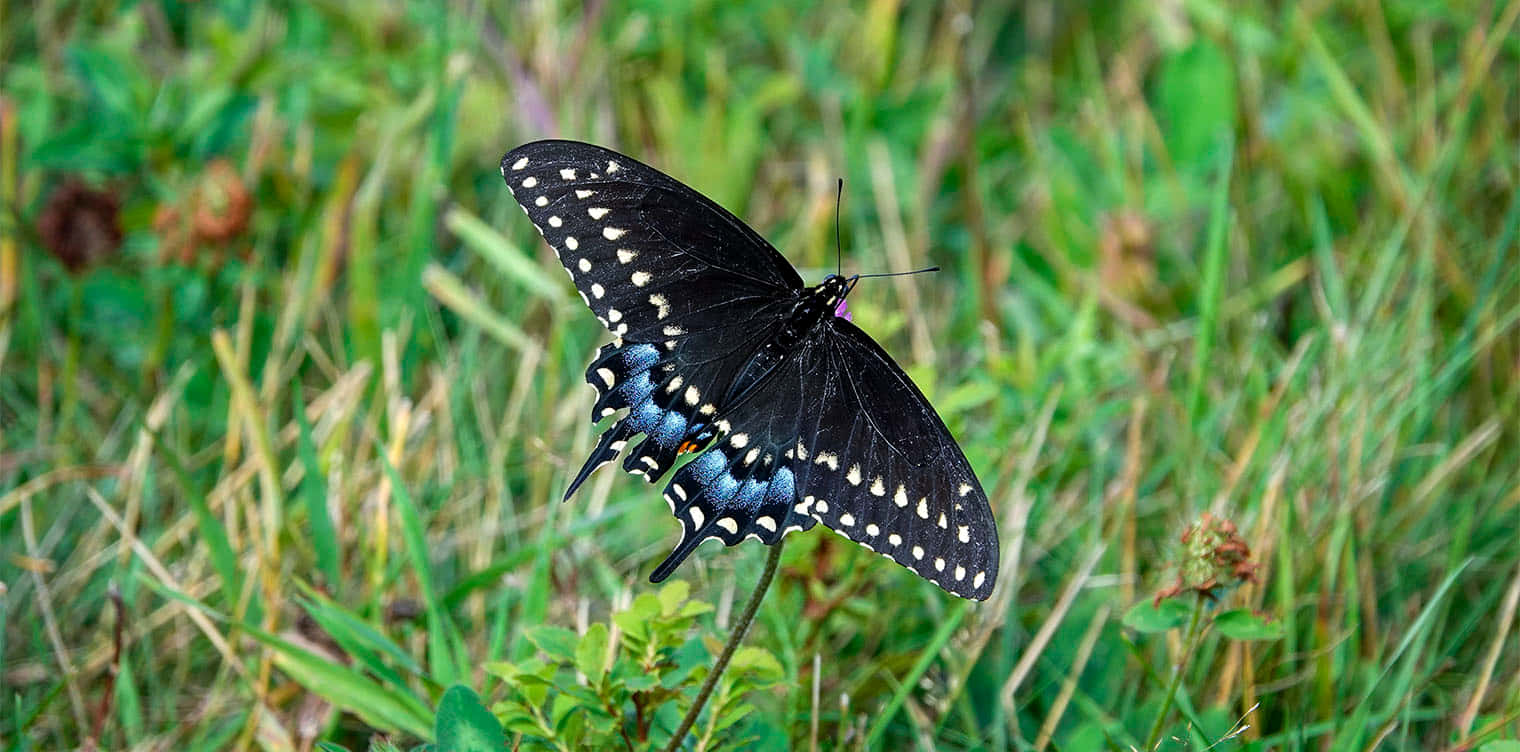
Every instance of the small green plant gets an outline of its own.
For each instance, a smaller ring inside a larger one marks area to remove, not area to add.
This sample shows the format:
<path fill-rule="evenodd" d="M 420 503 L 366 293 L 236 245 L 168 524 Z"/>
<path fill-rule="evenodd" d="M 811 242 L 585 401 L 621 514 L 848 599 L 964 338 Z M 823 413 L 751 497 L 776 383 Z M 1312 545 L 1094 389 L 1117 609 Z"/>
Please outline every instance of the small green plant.
<path fill-rule="evenodd" d="M 689 584 L 674 580 L 655 593 L 640 594 L 627 609 L 613 614 L 610 623 L 593 623 L 580 635 L 562 627 L 540 625 L 525 632 L 536 654 L 518 662 L 490 662 L 483 668 L 499 683 L 490 694 L 497 698 L 489 707 L 474 690 L 457 684 L 441 696 L 433 722 L 432 743 L 415 748 L 428 752 L 494 752 L 507 749 L 648 749 L 669 743 L 683 715 L 694 703 L 693 696 L 715 668 L 713 639 L 702 631 L 692 634 L 699 617 L 714 610 L 711 604 L 689 598 Z M 696 728 L 697 748 L 705 750 L 748 748 L 756 738 L 755 729 L 743 723 L 755 709 L 747 700 L 753 692 L 775 685 L 784 677 L 781 665 L 768 651 L 753 647 L 739 647 L 717 683 L 710 709 Z M 378 737 L 369 747 L 374 752 L 398 749 Z M 322 748 L 335 752 L 343 748 L 326 743 Z"/>
<path fill-rule="evenodd" d="M 1232 522 L 1204 513 L 1197 523 L 1188 527 L 1181 536 L 1182 551 L 1177 562 L 1175 583 L 1157 593 L 1153 599 L 1136 604 L 1125 615 L 1123 621 L 1126 626 L 1141 633 L 1162 633 L 1185 626 L 1182 658 L 1175 666 L 1160 710 L 1155 717 L 1143 749 L 1156 749 L 1182 677 L 1198 646 L 1211 628 L 1225 638 L 1246 641 L 1283 639 L 1282 625 L 1246 608 L 1237 608 L 1214 613 L 1207 619 L 1202 618 L 1222 596 L 1242 584 L 1256 581 L 1255 573 L 1258 566 L 1251 558 L 1251 552 Z M 1191 603 L 1183 597 L 1192 594 Z"/>
<path fill-rule="evenodd" d="M 487 671 L 504 682 L 507 694 L 491 708 L 509 732 L 518 735 L 520 743 L 545 744 L 557 749 L 610 748 L 644 749 L 667 743 L 691 696 L 711 671 L 713 651 L 703 638 L 690 635 L 697 618 L 713 609 L 709 603 L 688 599 L 689 585 L 675 580 L 654 593 L 641 594 L 627 609 L 613 615 L 611 625 L 595 623 L 579 636 L 559 627 L 541 626 L 526 633 L 539 655 L 518 663 L 489 663 Z M 782 667 L 770 653 L 755 647 L 739 648 L 717 687 L 711 710 L 697 728 L 699 748 L 742 747 L 747 740 L 742 722 L 754 709 L 745 699 L 753 691 L 774 685 L 782 678 Z"/>

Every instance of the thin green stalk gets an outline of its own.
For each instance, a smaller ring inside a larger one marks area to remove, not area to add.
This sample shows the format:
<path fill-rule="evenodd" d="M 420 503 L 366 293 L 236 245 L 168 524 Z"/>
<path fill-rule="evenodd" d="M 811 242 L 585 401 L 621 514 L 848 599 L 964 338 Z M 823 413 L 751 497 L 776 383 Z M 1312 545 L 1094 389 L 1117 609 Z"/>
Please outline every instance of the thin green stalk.
<path fill-rule="evenodd" d="M 1163 704 L 1155 719 L 1142 749 L 1153 750 L 1160 738 L 1166 718 L 1169 716 L 1174 700 L 1175 694 L 1201 636 L 1199 628 L 1204 605 L 1204 596 L 1199 596 L 1196 600 L 1184 642 L 1184 654 L 1176 669 L 1163 698 Z"/>
<path fill-rule="evenodd" d="M 752 623 L 777 571 L 785 538 L 769 547 L 769 553 L 763 572 L 749 601 L 734 627 L 730 637 L 699 691 L 693 703 L 665 748 L 665 752 L 674 752 L 678 750 L 694 724 Z"/>

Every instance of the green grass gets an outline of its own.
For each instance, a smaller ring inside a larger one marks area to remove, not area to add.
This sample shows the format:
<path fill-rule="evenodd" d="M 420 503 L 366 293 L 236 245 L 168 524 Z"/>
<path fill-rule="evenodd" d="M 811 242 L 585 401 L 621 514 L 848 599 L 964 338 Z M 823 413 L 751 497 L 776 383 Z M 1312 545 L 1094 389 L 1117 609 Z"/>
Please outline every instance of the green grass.
<path fill-rule="evenodd" d="M 868 3 L 798 12 L 790 3 L 320 3 L 283 9 L 233 0 L 122 3 L 91 0 L 0 9 L 0 748 L 309 749 L 320 740 L 362 749 L 381 730 L 405 749 L 426 736 L 447 687 L 463 682 L 493 704 L 514 691 L 493 666 L 542 656 L 547 627 L 583 635 L 655 588 L 644 577 L 677 532 L 655 489 L 603 470 L 567 505 L 557 501 L 594 439 L 582 369 L 603 336 L 501 184 L 495 164 L 507 148 L 546 135 L 602 142 L 670 172 L 747 218 L 813 281 L 833 268 L 834 178 L 844 177 L 844 269 L 881 272 L 938 263 L 943 273 L 863 284 L 851 299 L 856 321 L 886 344 L 943 413 L 991 496 L 1006 556 L 993 600 L 969 605 L 822 530 L 789 538 L 779 576 L 747 641 L 778 661 L 781 681 L 752 689 L 737 734 L 766 749 L 1140 749 L 1159 717 L 1161 749 L 1471 749 L 1520 735 L 1520 151 L 1520 1 L 1447 5 L 1408 0 L 1329 3 Z M 1259 564 L 1258 582 L 1225 594 L 1220 607 L 1259 609 L 1282 626 L 1281 640 L 1130 630 L 1120 617 L 1174 580 L 1179 535 L 1205 511 L 1234 521 Z M 75 275 L 48 255 L 37 223 L 50 194 L 70 176 L 118 196 L 125 239 L 119 253 Z M 758 545 L 701 549 L 680 573 L 714 612 L 697 617 L 690 661 L 715 652 L 765 558 Z M 227 160 L 252 197 L 246 229 L 186 250 L 154 213 L 218 200 L 213 160 Z"/>

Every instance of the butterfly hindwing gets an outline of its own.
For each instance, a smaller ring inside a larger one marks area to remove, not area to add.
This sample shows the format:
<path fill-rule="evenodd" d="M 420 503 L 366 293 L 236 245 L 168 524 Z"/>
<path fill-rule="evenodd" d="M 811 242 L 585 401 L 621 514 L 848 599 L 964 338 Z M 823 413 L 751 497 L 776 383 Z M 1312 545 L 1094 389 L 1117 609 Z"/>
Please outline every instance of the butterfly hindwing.
<path fill-rule="evenodd" d="M 587 369 L 586 380 L 597 390 L 598 398 L 593 407 L 593 418 L 599 420 L 626 409 L 628 413 L 608 429 L 565 494 L 567 499 L 595 468 L 616 457 L 635 433 L 646 436 L 626 456 L 623 469 L 655 483 L 674 464 L 683 447 L 698 449 L 718 433 L 717 421 L 723 397 L 736 374 L 750 358 L 756 345 L 752 339 L 740 336 L 715 336 L 693 333 L 656 343 L 628 342 L 605 345 Z M 784 304 L 776 303 L 751 309 L 742 328 L 761 332 L 775 326 L 785 312 Z"/>

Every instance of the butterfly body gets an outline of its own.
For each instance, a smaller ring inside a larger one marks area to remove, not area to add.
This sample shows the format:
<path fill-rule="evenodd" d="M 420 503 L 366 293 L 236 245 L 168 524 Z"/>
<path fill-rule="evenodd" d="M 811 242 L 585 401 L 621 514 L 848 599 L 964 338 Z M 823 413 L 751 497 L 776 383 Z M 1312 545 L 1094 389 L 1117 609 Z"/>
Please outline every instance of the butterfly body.
<path fill-rule="evenodd" d="M 879 345 L 850 321 L 843 304 L 859 277 L 830 276 L 808 288 L 788 262 L 751 229 L 699 193 L 629 157 L 597 146 L 569 141 L 539 141 L 513 149 L 502 159 L 502 173 L 515 198 L 558 256 L 588 306 L 615 337 L 590 364 L 585 375 L 598 394 L 593 420 L 622 415 L 607 429 L 566 492 L 567 499 L 595 469 L 626 451 L 623 468 L 654 483 L 675 469 L 663 495 L 682 527 L 682 540 L 650 577 L 662 581 L 703 541 L 714 537 L 731 546 L 751 537 L 768 544 L 820 522 L 962 597 L 986 599 L 998 571 L 998 543 L 989 503 L 966 459 L 926 399 Z M 682 466 L 679 456 L 698 453 Z"/>

